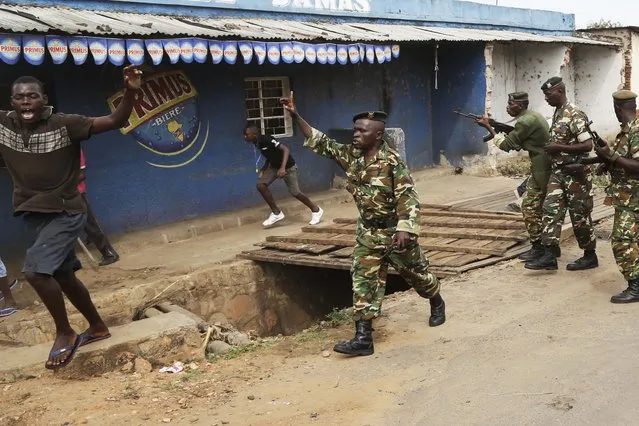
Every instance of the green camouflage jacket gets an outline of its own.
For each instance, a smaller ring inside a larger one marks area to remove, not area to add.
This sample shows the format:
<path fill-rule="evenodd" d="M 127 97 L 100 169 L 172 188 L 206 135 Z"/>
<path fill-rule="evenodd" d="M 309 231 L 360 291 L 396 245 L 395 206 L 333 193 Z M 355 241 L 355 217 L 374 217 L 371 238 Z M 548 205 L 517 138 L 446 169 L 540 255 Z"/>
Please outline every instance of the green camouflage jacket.
<path fill-rule="evenodd" d="M 335 160 L 346 173 L 347 179 L 347 189 L 353 196 L 358 208 L 360 216 L 359 226 L 365 228 L 364 223 L 372 221 L 392 221 L 397 220 L 396 230 L 408 232 L 415 235 L 419 235 L 419 223 L 420 207 L 417 193 L 408 168 L 397 152 L 390 148 L 384 141 L 377 155 L 369 164 L 365 164 L 365 160 L 360 150 L 352 146 L 338 143 L 320 131 L 313 129 L 313 135 L 305 141 L 304 146 L 325 157 Z"/>
<path fill-rule="evenodd" d="M 639 210 L 639 179 L 632 177 L 620 167 L 611 167 L 610 173 L 611 177 L 611 183 L 607 188 L 607 194 L 612 200 L 612 204 L 617 207 L 622 207 L 629 208 L 633 210 Z M 639 161 L 639 118 L 630 123 L 628 127 L 622 127 L 621 131 L 617 136 L 614 144 L 611 148 L 612 151 L 625 158 Z"/>
<path fill-rule="evenodd" d="M 562 107 L 556 108 L 550 128 L 550 144 L 563 144 L 570 145 L 584 142 L 591 138 L 587 125 L 589 121 L 585 113 L 577 107 L 569 102 Z M 551 157 L 552 165 L 559 165 L 573 163 L 587 156 L 587 153 L 573 154 L 560 153 Z"/>

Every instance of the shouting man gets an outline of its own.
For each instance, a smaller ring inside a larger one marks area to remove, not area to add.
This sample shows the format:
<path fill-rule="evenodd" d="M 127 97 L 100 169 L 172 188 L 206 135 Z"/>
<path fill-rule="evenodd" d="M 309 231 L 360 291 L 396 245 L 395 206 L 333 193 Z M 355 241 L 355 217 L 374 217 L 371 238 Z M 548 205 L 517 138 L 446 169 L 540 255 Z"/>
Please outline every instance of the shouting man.
<path fill-rule="evenodd" d="M 28 282 L 38 294 L 53 318 L 56 328 L 56 338 L 45 365 L 49 369 L 58 369 L 68 365 L 80 345 L 111 336 L 108 329 L 99 315 L 84 284 L 76 277 L 73 268 L 76 262 L 75 244 L 86 223 L 85 205 L 78 190 L 80 167 L 80 142 L 96 134 L 117 129 L 125 124 L 132 111 L 136 94 L 141 85 L 141 71 L 134 67 L 126 67 L 124 71 L 124 98 L 111 115 L 94 118 L 56 113 L 47 104 L 48 100 L 41 82 L 34 77 L 22 77 L 13 82 L 11 100 L 13 111 L 0 113 L 0 153 L 12 178 L 14 190 L 13 201 L 14 215 L 22 216 L 35 233 L 35 243 L 27 250 L 23 271 Z M 88 321 L 90 327 L 79 336 L 69 324 L 63 293 Z"/>
<path fill-rule="evenodd" d="M 244 139 L 248 142 L 254 144 L 254 148 L 267 160 L 259 173 L 259 178 L 257 189 L 272 211 L 270 215 L 262 224 L 266 227 L 271 226 L 285 218 L 284 214 L 277 205 L 268 187 L 279 178 L 283 179 L 291 195 L 296 198 L 311 210 L 310 226 L 320 223 L 324 211 L 306 195 L 300 191 L 296 164 L 287 146 L 281 143 L 271 136 L 261 134 L 260 130 L 255 123 L 246 123 L 244 134 Z"/>
<path fill-rule="evenodd" d="M 429 263 L 418 244 L 420 207 L 418 197 L 408 168 L 399 155 L 383 139 L 387 115 L 382 112 L 365 112 L 353 116 L 354 129 L 352 146 L 340 144 L 309 125 L 297 112 L 292 91 L 289 99 L 282 99 L 282 104 L 296 121 L 302 133 L 306 137 L 305 146 L 318 154 L 334 160 L 346 172 L 349 189 L 358 207 L 359 214 L 352 270 L 352 278 L 356 334 L 350 341 L 338 344 L 333 348 L 337 352 L 350 355 L 370 355 L 374 353 L 372 330 L 372 320 L 380 315 L 385 292 L 388 264 L 392 265 L 405 280 L 423 297 L 430 300 L 431 312 L 429 323 L 432 327 L 445 323 L 445 305 L 440 293 L 440 283 L 436 276 L 429 271 Z"/>
<path fill-rule="evenodd" d="M 507 114 L 517 119 L 513 131 L 507 134 L 501 133 L 497 134 L 490 124 L 488 117 L 483 117 L 477 120 L 478 124 L 484 127 L 494 136 L 493 143 L 500 149 L 507 152 L 513 150 L 524 150 L 528 152 L 531 162 L 531 173 L 526 182 L 526 189 L 521 206 L 521 210 L 532 246 L 531 250 L 520 255 L 520 260 L 529 260 L 542 256 L 544 251 L 541 240 L 542 232 L 543 204 L 546 194 L 546 188 L 550 174 L 550 159 L 544 148 L 549 139 L 549 127 L 547 122 L 541 114 L 528 109 L 529 101 L 528 94 L 524 92 L 516 92 L 508 95 Z"/>

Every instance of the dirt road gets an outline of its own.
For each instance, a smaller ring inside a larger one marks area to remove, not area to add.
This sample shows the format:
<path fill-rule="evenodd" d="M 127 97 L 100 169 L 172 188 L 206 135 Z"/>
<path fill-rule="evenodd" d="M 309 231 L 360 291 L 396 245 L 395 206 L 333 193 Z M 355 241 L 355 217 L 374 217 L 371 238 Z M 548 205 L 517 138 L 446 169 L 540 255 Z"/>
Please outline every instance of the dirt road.
<path fill-rule="evenodd" d="M 336 339 L 351 337 L 351 325 L 284 338 L 256 351 L 236 354 L 234 359 L 198 364 L 199 368 L 179 376 L 157 373 L 112 373 L 96 378 L 62 380 L 49 376 L 5 386 L 2 392 L 2 424 L 178 424 L 292 425 L 311 424 L 405 425 L 416 424 L 458 425 L 471 424 L 633 424 L 639 411 L 635 403 L 639 373 L 633 368 L 637 353 L 639 306 L 613 306 L 607 300 L 624 285 L 613 263 L 609 243 L 599 241 L 600 268 L 593 271 L 545 273 L 525 271 L 518 260 L 481 270 L 447 281 L 442 292 L 449 305 L 447 324 L 437 329 L 427 327 L 428 305 L 412 292 L 391 295 L 386 301 L 384 316 L 375 323 L 376 355 L 352 360 L 323 350 L 332 346 Z M 565 246 L 560 266 L 580 254 L 573 241 Z"/>

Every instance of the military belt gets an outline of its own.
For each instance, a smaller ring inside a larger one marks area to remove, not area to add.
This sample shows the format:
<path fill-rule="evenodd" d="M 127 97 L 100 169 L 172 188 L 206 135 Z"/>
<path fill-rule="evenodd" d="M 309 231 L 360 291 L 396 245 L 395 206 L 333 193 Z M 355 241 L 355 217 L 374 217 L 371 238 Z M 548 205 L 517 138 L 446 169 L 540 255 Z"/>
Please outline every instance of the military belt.
<path fill-rule="evenodd" d="M 362 223 L 365 228 L 370 229 L 386 229 L 396 227 L 398 223 L 398 219 L 390 219 L 366 220 L 362 219 Z"/>

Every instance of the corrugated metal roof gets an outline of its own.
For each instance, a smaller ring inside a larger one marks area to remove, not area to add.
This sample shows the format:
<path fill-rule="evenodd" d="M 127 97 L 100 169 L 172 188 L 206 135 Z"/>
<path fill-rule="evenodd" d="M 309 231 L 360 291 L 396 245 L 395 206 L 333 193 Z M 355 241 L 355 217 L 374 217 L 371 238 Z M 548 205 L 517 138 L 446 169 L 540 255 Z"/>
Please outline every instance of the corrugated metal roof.
<path fill-rule="evenodd" d="M 215 38 L 231 37 L 240 39 L 277 40 L 319 40 L 353 42 L 461 41 L 515 41 L 579 43 L 602 45 L 612 44 L 579 37 L 538 35 L 524 32 L 443 27 L 429 27 L 405 24 L 337 23 L 311 21 L 305 22 L 268 19 L 210 18 L 184 17 L 104 11 L 83 10 L 61 7 L 28 6 L 0 4 L 0 29 L 17 33 L 63 33 L 71 35 L 96 35 L 109 37 L 137 36 L 141 37 L 184 36 Z"/>

